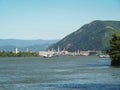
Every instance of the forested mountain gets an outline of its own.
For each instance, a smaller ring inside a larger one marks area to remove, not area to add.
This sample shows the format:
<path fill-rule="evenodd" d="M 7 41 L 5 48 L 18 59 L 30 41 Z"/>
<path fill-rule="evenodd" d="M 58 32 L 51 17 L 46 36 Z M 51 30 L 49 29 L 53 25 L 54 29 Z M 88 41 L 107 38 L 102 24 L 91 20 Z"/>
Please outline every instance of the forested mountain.
<path fill-rule="evenodd" d="M 109 42 L 110 39 L 114 32 L 120 32 L 120 21 L 103 21 L 97 20 L 95 21 L 94 21 L 88 24 L 83 25 L 81 28 L 67 36 L 55 44 L 50 47 L 51 48 L 57 49 L 58 47 L 62 49 L 64 49 L 64 48 L 69 51 L 74 51 L 79 49 L 80 50 L 103 50 L 108 49 L 110 45 Z"/>

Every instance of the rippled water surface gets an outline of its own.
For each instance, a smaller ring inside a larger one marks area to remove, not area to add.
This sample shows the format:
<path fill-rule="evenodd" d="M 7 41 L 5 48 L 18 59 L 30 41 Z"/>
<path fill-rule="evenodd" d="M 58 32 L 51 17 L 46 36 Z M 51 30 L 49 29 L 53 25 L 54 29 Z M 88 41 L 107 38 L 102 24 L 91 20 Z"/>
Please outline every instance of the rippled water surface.
<path fill-rule="evenodd" d="M 39 57 L 14 57 L 0 58 L 0 90 L 77 90 L 120 90 L 120 68 L 118 67 L 111 67 L 110 64 L 110 59 L 108 58 L 99 58 L 96 56 L 86 56 L 88 57 L 82 56 L 62 56 L 60 57 L 45 58 Z"/>

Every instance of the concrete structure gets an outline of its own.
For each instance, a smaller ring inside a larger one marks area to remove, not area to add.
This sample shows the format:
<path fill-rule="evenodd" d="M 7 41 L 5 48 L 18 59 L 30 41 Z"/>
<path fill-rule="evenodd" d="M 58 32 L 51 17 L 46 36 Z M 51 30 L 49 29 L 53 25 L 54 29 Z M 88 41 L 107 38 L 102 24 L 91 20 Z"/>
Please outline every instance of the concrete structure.
<path fill-rule="evenodd" d="M 39 56 L 47 56 L 45 57 L 49 56 L 52 56 L 56 53 L 53 51 L 48 51 L 50 50 L 46 51 L 41 51 L 39 52 Z"/>
<path fill-rule="evenodd" d="M 88 51 L 80 51 L 80 55 L 87 56 L 91 53 Z"/>

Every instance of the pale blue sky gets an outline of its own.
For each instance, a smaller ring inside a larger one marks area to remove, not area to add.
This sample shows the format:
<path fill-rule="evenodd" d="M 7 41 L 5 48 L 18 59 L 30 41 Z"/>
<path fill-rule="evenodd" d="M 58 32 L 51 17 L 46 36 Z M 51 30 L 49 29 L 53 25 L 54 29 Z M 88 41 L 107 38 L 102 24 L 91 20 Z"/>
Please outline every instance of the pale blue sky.
<path fill-rule="evenodd" d="M 71 33 L 75 31 L 83 25 L 87 23 L 89 23 L 94 20 L 115 20 L 120 21 L 120 0 L 0 0 L 0 39 L 46 39 L 60 39 Z"/>

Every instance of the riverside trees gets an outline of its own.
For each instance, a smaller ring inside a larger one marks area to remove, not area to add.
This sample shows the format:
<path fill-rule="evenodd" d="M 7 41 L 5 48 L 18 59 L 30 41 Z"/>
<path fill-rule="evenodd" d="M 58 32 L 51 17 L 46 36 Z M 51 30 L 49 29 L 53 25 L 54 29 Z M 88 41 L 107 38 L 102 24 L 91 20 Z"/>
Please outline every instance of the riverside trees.
<path fill-rule="evenodd" d="M 1 52 L 0 53 L 0 57 L 25 57 L 36 56 L 35 53 L 31 52 L 20 52 L 16 54 L 12 52 L 7 52 L 3 51 Z"/>
<path fill-rule="evenodd" d="M 112 66 L 120 66 L 120 33 L 114 33 L 110 41 L 110 47 L 111 47 L 108 53 L 109 53 L 110 56 L 112 60 L 111 63 Z"/>

